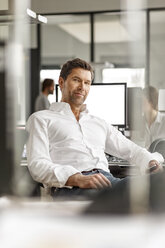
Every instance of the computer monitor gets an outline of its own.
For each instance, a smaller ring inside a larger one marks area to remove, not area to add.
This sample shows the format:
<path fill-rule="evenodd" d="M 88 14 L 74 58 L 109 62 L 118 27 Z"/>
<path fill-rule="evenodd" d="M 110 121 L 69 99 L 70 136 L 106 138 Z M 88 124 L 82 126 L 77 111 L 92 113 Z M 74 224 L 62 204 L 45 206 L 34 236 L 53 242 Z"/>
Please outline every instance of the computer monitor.
<path fill-rule="evenodd" d="M 126 83 L 96 83 L 91 85 L 91 88 L 88 96 L 85 102 L 87 104 L 89 112 L 93 115 L 97 116 L 103 119 L 107 122 L 115 126 L 121 127 L 125 127 L 126 125 Z M 57 102 L 61 100 L 61 93 L 58 85 L 56 85 L 56 100 Z"/>

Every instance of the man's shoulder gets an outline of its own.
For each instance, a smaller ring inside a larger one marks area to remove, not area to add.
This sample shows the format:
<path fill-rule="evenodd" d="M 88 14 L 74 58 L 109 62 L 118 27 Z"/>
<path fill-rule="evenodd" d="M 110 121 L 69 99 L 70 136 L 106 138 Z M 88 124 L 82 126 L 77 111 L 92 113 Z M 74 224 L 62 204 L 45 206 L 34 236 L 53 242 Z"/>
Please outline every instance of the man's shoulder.
<path fill-rule="evenodd" d="M 50 116 L 51 118 L 52 112 L 52 111 L 48 109 L 44 110 L 37 111 L 31 115 L 35 117 L 32 118 L 39 118 L 46 119 Z"/>
<path fill-rule="evenodd" d="M 44 96 L 41 92 L 36 98 L 36 100 L 42 99 Z"/>
<path fill-rule="evenodd" d="M 38 111 L 32 114 L 28 119 L 26 125 L 26 129 L 30 131 L 31 128 L 35 126 L 46 126 L 48 121 L 49 121 L 50 118 L 51 120 L 51 111 L 49 110 L 40 110 L 42 111 Z"/>
<path fill-rule="evenodd" d="M 29 118 L 28 121 L 35 120 L 39 120 L 43 121 L 48 119 L 49 117 L 50 115 L 51 117 L 51 111 L 49 110 L 39 110 L 41 111 L 37 111 L 32 114 Z"/>
<path fill-rule="evenodd" d="M 39 110 L 41 111 L 37 111 L 32 114 L 32 115 L 37 117 L 41 116 L 45 116 L 44 115 L 49 113 L 51 111 L 49 110 Z"/>

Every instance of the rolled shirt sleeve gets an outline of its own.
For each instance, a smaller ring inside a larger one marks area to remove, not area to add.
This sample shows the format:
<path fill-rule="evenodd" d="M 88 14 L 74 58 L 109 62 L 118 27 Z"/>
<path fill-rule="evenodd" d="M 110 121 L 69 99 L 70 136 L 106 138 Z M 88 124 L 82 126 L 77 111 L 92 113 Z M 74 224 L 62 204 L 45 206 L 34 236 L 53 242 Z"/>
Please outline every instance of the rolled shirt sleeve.
<path fill-rule="evenodd" d="M 29 118 L 29 119 L 26 126 L 26 130 L 28 131 L 29 135 L 27 143 L 27 157 L 28 167 L 31 174 L 34 180 L 40 182 L 49 187 L 64 187 L 69 177 L 79 172 L 79 171 L 70 165 L 65 165 L 65 166 L 58 164 L 52 162 L 49 152 L 49 142 L 48 135 L 47 126 L 46 122 L 34 114 Z"/>
<path fill-rule="evenodd" d="M 146 171 L 147 166 L 148 168 L 148 163 L 152 160 L 157 160 L 161 164 L 164 160 L 162 155 L 156 152 L 157 153 L 152 153 L 148 152 L 145 148 L 142 148 L 134 143 L 128 139 L 123 135 L 116 128 L 112 126 L 107 124 L 107 136 L 106 143 L 105 152 L 109 153 L 114 156 L 127 160 L 132 164 L 139 166 L 141 172 L 143 175 Z"/>

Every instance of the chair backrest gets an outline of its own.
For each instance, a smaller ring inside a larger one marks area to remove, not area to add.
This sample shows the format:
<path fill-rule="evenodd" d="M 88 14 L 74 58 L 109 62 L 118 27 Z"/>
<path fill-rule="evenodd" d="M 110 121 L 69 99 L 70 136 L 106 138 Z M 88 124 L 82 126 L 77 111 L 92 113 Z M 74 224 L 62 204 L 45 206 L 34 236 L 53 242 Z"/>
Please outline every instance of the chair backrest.
<path fill-rule="evenodd" d="M 165 159 L 165 138 L 162 138 L 158 139 L 153 142 L 152 143 L 149 148 L 149 151 L 152 152 L 159 152 Z"/>

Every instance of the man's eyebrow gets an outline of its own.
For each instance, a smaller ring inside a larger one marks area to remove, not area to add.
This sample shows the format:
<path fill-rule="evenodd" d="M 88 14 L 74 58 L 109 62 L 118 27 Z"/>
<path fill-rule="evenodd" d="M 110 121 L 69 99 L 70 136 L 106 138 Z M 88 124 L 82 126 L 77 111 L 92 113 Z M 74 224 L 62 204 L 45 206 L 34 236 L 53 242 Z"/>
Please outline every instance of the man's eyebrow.
<path fill-rule="evenodd" d="M 79 76 L 73 75 L 72 78 L 76 78 L 81 79 Z"/>
<path fill-rule="evenodd" d="M 72 78 L 76 78 L 81 80 L 81 78 L 79 76 L 75 75 L 73 75 Z M 92 80 L 84 80 L 87 82 L 91 83 Z"/>

